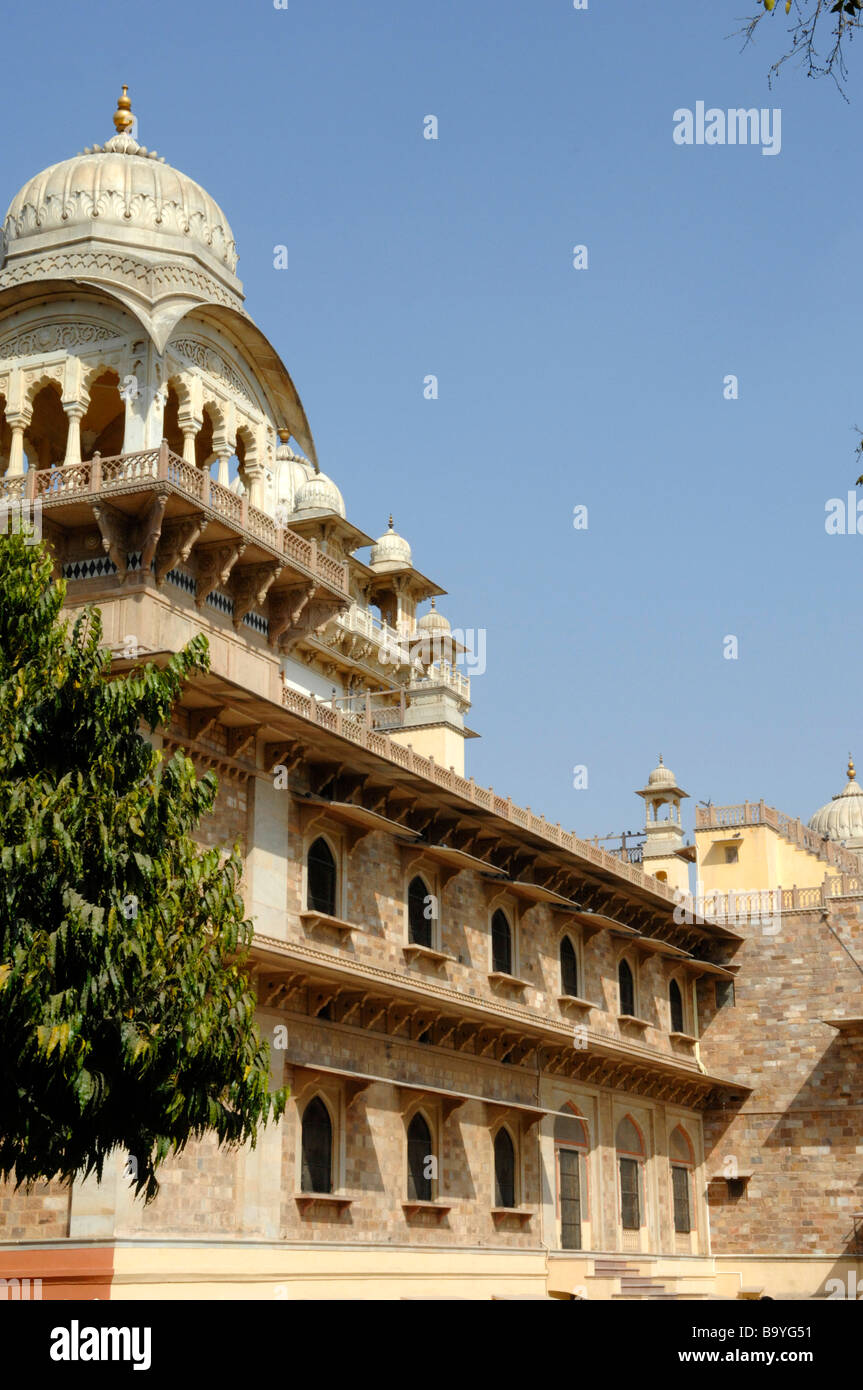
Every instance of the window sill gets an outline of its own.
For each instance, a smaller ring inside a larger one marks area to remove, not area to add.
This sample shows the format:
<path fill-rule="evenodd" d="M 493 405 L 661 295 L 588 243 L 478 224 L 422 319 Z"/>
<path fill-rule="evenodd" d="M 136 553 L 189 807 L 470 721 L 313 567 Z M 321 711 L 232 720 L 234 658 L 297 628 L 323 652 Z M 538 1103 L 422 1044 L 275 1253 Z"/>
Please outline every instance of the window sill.
<path fill-rule="evenodd" d="M 415 1200 L 413 1201 L 402 1201 L 402 1208 L 408 1220 L 418 1213 L 427 1211 L 437 1214 L 439 1220 L 451 1210 L 451 1206 L 437 1201 L 425 1201 Z"/>
<path fill-rule="evenodd" d="M 342 935 L 349 936 L 354 932 L 362 930 L 355 923 L 349 922 L 331 915 L 311 910 L 307 910 L 299 913 L 300 919 L 304 926 L 314 928 L 324 926 L 339 931 Z"/>
<path fill-rule="evenodd" d="M 584 1010 L 589 1010 L 598 1006 L 593 1003 L 576 996 L 564 994 L 558 997 L 558 1002 L 561 1007 L 566 1008 L 572 1008 Z"/>
<path fill-rule="evenodd" d="M 692 1035 L 681 1032 L 671 1031 L 669 1036 L 672 1041 L 679 1042 L 691 1045 L 695 1045 L 697 1039 Z"/>
<path fill-rule="evenodd" d="M 506 972 L 498 971 L 490 971 L 488 977 L 489 981 L 494 985 L 499 985 L 508 986 L 520 990 L 524 990 L 529 988 L 529 982 Z"/>
<path fill-rule="evenodd" d="M 325 1208 L 334 1208 L 340 1213 L 348 1209 L 351 1205 L 353 1199 L 342 1195 L 327 1193 L 297 1193 L 294 1199 L 301 1214 L 305 1215 L 312 1209 L 317 1206 Z"/>
<path fill-rule="evenodd" d="M 403 947 L 404 954 L 409 964 L 416 958 L 427 959 L 438 965 L 455 959 L 452 955 L 437 950 L 433 948 L 415 943 L 411 943 Z"/>
<path fill-rule="evenodd" d="M 534 1213 L 531 1209 L 520 1207 L 492 1207 L 491 1212 L 493 1220 L 497 1223 L 508 1217 L 514 1217 L 518 1219 L 523 1227 L 529 1223 Z"/>
<path fill-rule="evenodd" d="M 647 1021 L 632 1015 L 622 1014 L 617 1016 L 619 1024 L 630 1025 L 634 1026 L 642 1030 L 646 1030 L 650 1025 Z"/>

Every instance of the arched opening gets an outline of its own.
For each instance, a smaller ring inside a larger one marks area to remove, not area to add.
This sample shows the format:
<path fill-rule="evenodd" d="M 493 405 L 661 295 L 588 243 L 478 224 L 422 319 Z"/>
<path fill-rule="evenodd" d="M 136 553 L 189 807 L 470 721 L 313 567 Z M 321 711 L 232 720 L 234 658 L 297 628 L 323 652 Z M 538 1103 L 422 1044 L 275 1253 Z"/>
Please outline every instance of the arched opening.
<path fill-rule="evenodd" d="M 177 391 L 173 384 L 169 383 L 163 418 L 162 435 L 167 442 L 170 450 L 179 456 L 183 456 L 183 436 L 179 421 L 180 399 Z"/>
<path fill-rule="evenodd" d="M 202 413 L 202 424 L 196 435 L 195 444 L 195 459 L 197 466 L 203 469 L 208 469 L 214 457 L 213 443 L 215 430 L 221 423 L 221 416 L 217 414 L 211 405 L 205 404 Z"/>
<path fill-rule="evenodd" d="M 574 944 L 567 934 L 561 939 L 560 948 L 561 987 L 564 995 L 575 997 L 579 997 L 579 980 L 577 954 Z"/>
<path fill-rule="evenodd" d="M 669 1153 L 671 1166 L 674 1224 L 675 1234 L 688 1235 L 692 1228 L 692 1209 L 691 1200 L 692 1174 L 694 1167 L 694 1152 L 688 1136 L 682 1126 L 677 1126 L 672 1132 L 669 1143 Z"/>
<path fill-rule="evenodd" d="M 685 1033 L 683 997 L 677 980 L 671 979 L 669 986 L 669 1000 L 671 1032 L 681 1034 Z"/>
<path fill-rule="evenodd" d="M 656 872 L 655 876 L 658 881 L 663 882 L 667 882 L 667 871 L 661 870 Z"/>
<path fill-rule="evenodd" d="M 408 918 L 409 942 L 430 948 L 433 943 L 432 935 L 433 915 L 430 909 L 433 905 L 433 899 L 423 878 L 417 875 L 410 882 L 408 890 Z"/>
<path fill-rule="evenodd" d="M 30 467 L 44 468 L 61 465 L 64 461 L 68 428 L 68 419 L 62 407 L 60 385 L 52 382 L 44 385 L 33 397 L 31 421 L 24 433 L 24 447 Z"/>
<path fill-rule="evenodd" d="M 97 451 L 104 457 L 112 457 L 123 452 L 125 428 L 125 404 L 119 392 L 119 377 L 116 371 L 106 368 L 89 386 L 89 404 L 81 423 L 81 455 L 83 461 L 88 461 Z"/>
<path fill-rule="evenodd" d="M 618 971 L 619 1001 L 619 1010 L 621 1015 L 635 1017 L 635 983 L 632 969 L 628 961 L 624 958 L 619 962 Z"/>
<path fill-rule="evenodd" d="M 337 870 L 335 857 L 327 841 L 322 837 L 318 837 L 309 848 L 307 859 L 307 905 L 309 910 L 336 917 Z"/>
<path fill-rule="evenodd" d="M 332 1193 L 332 1170 L 333 1128 L 328 1109 L 321 1098 L 316 1095 L 306 1106 L 302 1120 L 301 1190 L 305 1192 Z"/>
<path fill-rule="evenodd" d="M 491 927 L 492 943 L 492 970 L 497 973 L 512 975 L 513 969 L 512 930 L 508 917 L 502 909 L 497 909 L 493 914 Z"/>
<path fill-rule="evenodd" d="M 502 1127 L 495 1136 L 494 1147 L 495 1206 L 499 1208 L 513 1208 L 516 1204 L 516 1174 L 515 1147 L 511 1136 L 506 1128 Z"/>
<path fill-rule="evenodd" d="M 582 1246 L 582 1209 L 584 1185 L 583 1180 L 588 1144 L 586 1128 L 582 1119 L 568 1104 L 555 1118 L 554 1127 L 561 1248 L 580 1250 Z"/>
<path fill-rule="evenodd" d="M 638 1231 L 642 1224 L 643 1197 L 642 1186 L 642 1169 L 645 1156 L 643 1140 L 639 1128 L 628 1114 L 618 1124 L 615 1140 L 619 1174 L 621 1225 L 625 1231 Z"/>
<path fill-rule="evenodd" d="M 410 1122 L 407 1135 L 408 1179 L 408 1199 L 419 1201 L 433 1201 L 433 1173 L 435 1164 L 431 1132 L 429 1126 L 421 1113 L 416 1113 Z"/>

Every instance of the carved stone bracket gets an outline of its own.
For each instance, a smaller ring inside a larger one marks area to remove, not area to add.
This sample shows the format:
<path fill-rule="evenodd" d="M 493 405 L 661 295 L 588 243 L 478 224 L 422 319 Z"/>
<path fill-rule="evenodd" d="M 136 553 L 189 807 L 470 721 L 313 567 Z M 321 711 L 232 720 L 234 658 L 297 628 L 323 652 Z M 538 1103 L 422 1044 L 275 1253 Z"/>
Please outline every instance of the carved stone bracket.
<path fill-rule="evenodd" d="M 130 530 L 129 520 L 126 516 L 105 503 L 100 501 L 91 503 L 92 510 L 100 531 L 103 549 L 117 569 L 119 582 L 123 584 L 127 573 L 127 557 L 130 546 L 129 536 Z"/>
<path fill-rule="evenodd" d="M 268 640 L 271 647 L 278 646 L 282 653 L 286 653 L 304 637 L 316 636 L 320 637 L 328 624 L 339 611 L 349 608 L 350 600 L 346 597 L 335 605 L 330 595 L 318 598 L 318 585 L 306 584 L 281 591 L 270 598 Z"/>
<path fill-rule="evenodd" d="M 163 526 L 155 557 L 155 576 L 157 584 L 161 584 L 166 576 L 178 563 L 187 561 L 196 543 L 208 525 L 208 519 L 202 516 L 170 521 Z"/>
<path fill-rule="evenodd" d="M 144 573 L 150 571 L 161 536 L 164 513 L 167 505 L 168 497 L 167 491 L 157 492 L 147 512 L 141 519 L 135 529 L 135 547 L 141 551 L 141 568 Z"/>
<path fill-rule="evenodd" d="M 240 542 L 200 546 L 195 550 L 196 574 L 196 584 L 195 601 L 196 607 L 201 608 L 211 592 L 227 585 L 232 569 L 247 548 L 246 542 Z"/>
<path fill-rule="evenodd" d="M 233 627 L 238 629 L 244 617 L 254 609 L 262 607 L 270 588 L 281 572 L 282 566 L 273 562 L 259 565 L 244 567 L 233 575 L 232 594 L 234 602 Z"/>

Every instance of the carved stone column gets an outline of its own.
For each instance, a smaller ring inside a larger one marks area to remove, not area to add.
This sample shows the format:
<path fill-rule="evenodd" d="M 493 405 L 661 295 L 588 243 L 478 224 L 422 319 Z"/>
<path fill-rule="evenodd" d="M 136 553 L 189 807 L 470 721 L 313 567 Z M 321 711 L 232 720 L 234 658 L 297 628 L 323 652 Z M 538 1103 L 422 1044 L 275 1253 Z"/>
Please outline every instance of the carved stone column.
<path fill-rule="evenodd" d="M 86 412 L 86 405 L 79 401 L 63 401 L 63 407 L 68 419 L 68 427 L 64 466 L 76 465 L 81 463 L 81 436 L 80 432 L 81 422 Z"/>
<path fill-rule="evenodd" d="M 30 422 L 30 414 L 22 411 L 16 412 L 6 411 L 6 420 L 12 435 L 7 476 L 21 476 L 24 472 L 24 432 Z"/>
<path fill-rule="evenodd" d="M 218 464 L 217 483 L 227 488 L 230 486 L 229 463 L 233 452 L 222 447 L 216 453 Z"/>
<path fill-rule="evenodd" d="M 195 449 L 196 437 L 203 424 L 203 418 L 197 418 L 186 411 L 181 410 L 179 414 L 179 424 L 183 437 L 183 458 L 185 462 L 193 466 L 196 464 L 196 453 Z"/>

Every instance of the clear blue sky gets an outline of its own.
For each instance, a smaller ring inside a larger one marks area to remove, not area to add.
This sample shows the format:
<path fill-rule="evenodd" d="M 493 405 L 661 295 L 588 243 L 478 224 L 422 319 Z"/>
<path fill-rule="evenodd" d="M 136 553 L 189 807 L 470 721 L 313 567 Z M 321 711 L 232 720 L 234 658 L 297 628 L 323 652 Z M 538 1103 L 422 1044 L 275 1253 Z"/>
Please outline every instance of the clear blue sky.
<path fill-rule="evenodd" d="M 863 660 L 859 629 L 863 536 L 827 536 L 824 507 L 858 476 L 853 425 L 863 425 L 857 129 L 863 54 L 851 53 L 850 109 L 831 86 L 788 69 L 771 93 L 765 75 L 786 31 L 781 13 L 763 23 L 760 43 L 743 54 L 731 35 L 755 0 L 697 4 L 595 0 L 581 13 L 568 0 L 292 1 L 284 12 L 269 1 L 67 5 L 51 1 L 4 15 L 4 93 L 7 124 L 0 195 L 8 202 L 29 175 L 108 136 L 120 82 L 129 83 L 141 141 L 201 182 L 226 209 L 238 243 L 248 309 L 280 350 L 303 398 L 323 467 L 342 487 L 352 520 L 378 535 L 391 509 L 419 567 L 450 590 L 441 606 L 455 626 L 487 628 L 488 671 L 475 680 L 469 769 L 480 781 L 585 835 L 638 827 L 643 811 L 632 793 L 662 754 L 694 800 L 764 799 L 805 818 L 842 786 L 849 747 L 863 760 Z M 671 114 L 700 100 L 717 107 L 782 107 L 782 152 L 775 158 L 750 147 L 677 147 Z M 572 790 L 572 765 L 588 765 L 589 790 Z M 588 244 L 589 271 L 571 268 L 574 244 Z M 589 530 L 573 531 L 572 508 L 589 506 Z M 722 399 L 725 374 L 739 376 L 739 400 Z M 272 269 L 276 243 L 289 246 L 289 270 Z M 425 115 L 439 117 L 438 142 L 422 139 Z M 724 635 L 739 637 L 739 660 L 723 660 Z M 439 400 L 423 399 L 425 374 L 439 376 Z"/>

